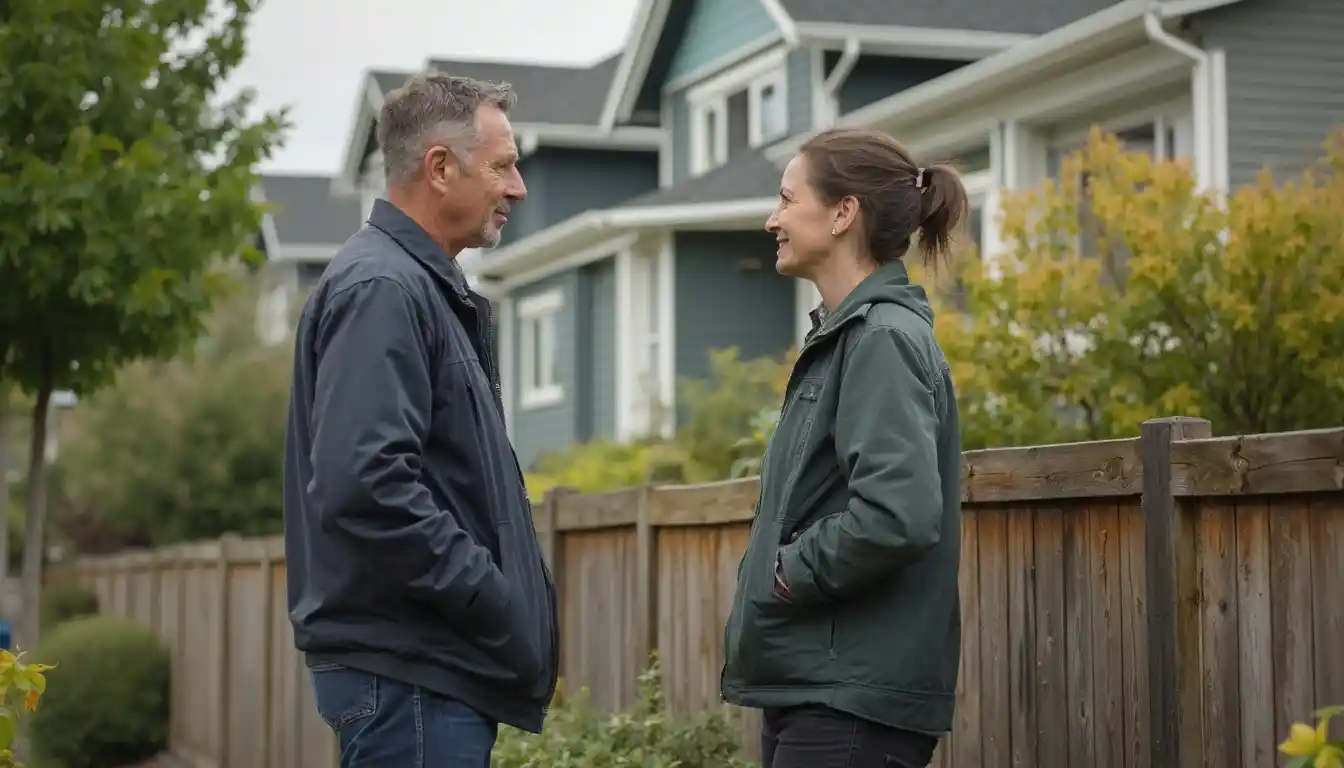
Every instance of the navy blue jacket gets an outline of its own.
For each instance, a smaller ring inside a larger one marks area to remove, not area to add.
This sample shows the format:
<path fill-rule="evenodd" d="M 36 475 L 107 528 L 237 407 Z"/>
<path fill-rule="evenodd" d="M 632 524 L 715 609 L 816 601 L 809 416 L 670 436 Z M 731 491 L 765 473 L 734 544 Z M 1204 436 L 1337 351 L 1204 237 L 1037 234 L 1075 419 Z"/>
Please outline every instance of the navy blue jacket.
<path fill-rule="evenodd" d="M 492 323 L 488 301 L 468 288 L 460 270 L 414 221 L 387 201 L 378 200 L 367 225 L 349 239 L 334 258 L 306 303 L 298 326 L 285 457 L 284 506 L 289 609 L 297 646 L 310 664 L 336 663 L 417 685 L 462 701 L 491 719 L 537 733 L 556 686 L 559 656 L 555 591 L 537 540 L 521 470 L 506 433 L 498 373 L 491 351 Z"/>

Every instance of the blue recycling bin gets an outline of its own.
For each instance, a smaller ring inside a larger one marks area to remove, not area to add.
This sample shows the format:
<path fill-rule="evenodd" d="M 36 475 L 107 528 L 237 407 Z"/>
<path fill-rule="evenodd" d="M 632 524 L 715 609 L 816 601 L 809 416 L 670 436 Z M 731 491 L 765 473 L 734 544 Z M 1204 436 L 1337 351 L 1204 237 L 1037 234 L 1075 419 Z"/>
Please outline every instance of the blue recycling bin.
<path fill-rule="evenodd" d="M 10 620 L 0 619 L 0 648 L 12 651 L 12 628 Z"/>

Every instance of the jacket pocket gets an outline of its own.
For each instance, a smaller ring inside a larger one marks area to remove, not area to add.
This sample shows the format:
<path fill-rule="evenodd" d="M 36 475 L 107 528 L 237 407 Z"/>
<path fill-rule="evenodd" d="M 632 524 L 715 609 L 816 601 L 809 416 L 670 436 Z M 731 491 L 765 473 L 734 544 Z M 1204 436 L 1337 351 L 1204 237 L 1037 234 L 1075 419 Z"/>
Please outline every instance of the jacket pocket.
<path fill-rule="evenodd" d="M 377 712 L 378 691 L 377 676 L 337 664 L 322 664 L 313 666 L 309 670 L 313 688 L 316 707 L 320 716 L 329 727 L 337 731 L 360 719 L 373 716 Z"/>
<path fill-rule="evenodd" d="M 539 560 L 533 565 L 527 555 L 531 550 L 521 538 L 526 534 L 510 521 L 502 520 L 495 523 L 500 548 L 501 570 L 512 592 L 506 612 L 507 624 L 491 649 L 491 654 L 497 662 L 516 674 L 518 682 L 524 690 L 545 689 L 547 683 L 544 679 L 551 650 L 553 632 L 550 605 L 550 591 Z"/>

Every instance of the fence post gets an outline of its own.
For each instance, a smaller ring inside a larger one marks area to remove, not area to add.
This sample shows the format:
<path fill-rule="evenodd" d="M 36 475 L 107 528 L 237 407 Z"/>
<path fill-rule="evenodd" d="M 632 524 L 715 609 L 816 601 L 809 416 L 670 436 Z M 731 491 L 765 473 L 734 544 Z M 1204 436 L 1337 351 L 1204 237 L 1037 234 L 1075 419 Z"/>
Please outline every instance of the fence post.
<path fill-rule="evenodd" d="M 1146 594 L 1148 611 L 1147 642 L 1149 668 L 1149 699 L 1151 765 L 1175 767 L 1198 766 L 1204 753 L 1200 694 L 1201 658 L 1199 631 L 1199 586 L 1191 514 L 1172 494 L 1172 441 L 1212 437 L 1212 429 L 1209 420 L 1185 417 L 1166 417 L 1147 421 L 1142 425 L 1140 443 L 1142 462 L 1142 505 L 1145 533 Z"/>
<path fill-rule="evenodd" d="M 652 486 L 646 483 L 639 488 L 636 503 L 636 584 L 634 641 L 639 665 L 638 674 L 643 672 L 657 646 L 658 609 L 657 604 L 657 556 L 656 533 L 652 520 L 651 507 Z"/>
<path fill-rule="evenodd" d="M 219 737 L 218 750 L 215 758 L 217 766 L 227 766 L 229 757 L 232 683 L 231 679 L 230 622 L 231 561 L 236 545 L 240 538 L 237 534 L 226 534 L 218 540 L 218 580 L 217 587 L 220 610 L 219 635 L 217 639 L 218 654 L 217 658 L 219 687 L 218 711 L 219 717 L 217 724 Z"/>
<path fill-rule="evenodd" d="M 545 529 L 541 536 L 541 548 L 551 571 L 556 597 L 557 614 L 563 613 L 563 597 L 566 586 L 563 532 L 560 525 L 560 508 L 563 498 L 577 493 L 577 489 L 566 487 L 556 487 L 547 491 L 544 497 L 542 506 Z M 560 675 L 564 676 L 563 651 L 566 644 L 564 635 L 565 625 L 560 614 L 554 617 L 563 655 L 560 661 Z"/>

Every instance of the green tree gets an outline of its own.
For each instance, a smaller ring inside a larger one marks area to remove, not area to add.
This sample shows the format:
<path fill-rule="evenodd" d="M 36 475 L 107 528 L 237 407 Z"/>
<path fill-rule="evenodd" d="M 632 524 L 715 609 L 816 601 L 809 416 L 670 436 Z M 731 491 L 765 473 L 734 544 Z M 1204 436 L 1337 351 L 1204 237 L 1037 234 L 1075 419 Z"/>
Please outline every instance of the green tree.
<path fill-rule="evenodd" d="M 199 335 L 202 316 L 231 284 L 239 264 L 255 265 L 261 256 L 247 244 L 260 227 L 263 210 L 251 197 L 256 167 L 276 145 L 283 127 L 282 113 L 250 118 L 251 93 L 222 99 L 220 85 L 243 58 L 246 26 L 256 4 L 248 0 L 132 0 L 111 5 L 90 0 L 9 0 L 0 11 L 0 221 L 0 350 L 5 351 L 0 376 L 32 395 L 23 574 L 24 614 L 22 624 L 28 645 L 36 642 L 46 504 L 43 459 L 51 394 L 61 388 L 84 394 L 97 389 L 126 361 L 170 354 Z"/>
<path fill-rule="evenodd" d="M 235 293 L 210 315 L 206 332 L 195 348 L 172 359 L 136 361 L 119 372 L 114 383 L 91 395 L 70 418 L 62 434 L 62 451 L 54 469 L 52 518 L 53 532 L 82 553 L 132 546 L 156 546 L 232 533 L 263 536 L 281 530 L 282 462 L 292 353 L 290 344 L 263 345 L 256 334 L 256 290 Z"/>
<path fill-rule="evenodd" d="M 965 315 L 944 310 L 937 327 L 959 388 L 967 448 L 1133 436 L 1144 419 L 1163 414 L 1204 416 L 1225 434 L 1294 430 L 1344 423 L 1344 208 L 1344 134 L 1327 144 L 1325 161 L 1293 180 L 1277 184 L 1269 173 L 1229 196 L 1198 190 L 1184 161 L 1156 161 L 1144 152 L 1127 152 L 1115 138 L 1095 130 L 1085 148 L 1064 161 L 1060 182 L 1006 197 L 1002 227 L 1006 250 L 986 264 L 965 259 L 959 274 Z"/>

